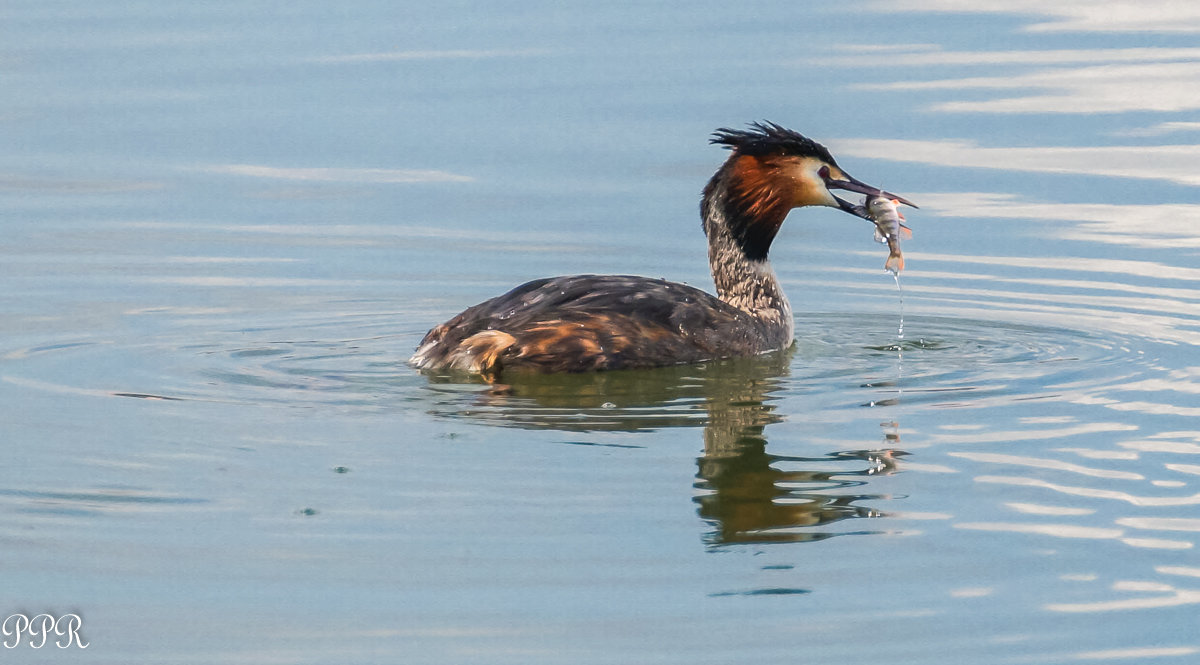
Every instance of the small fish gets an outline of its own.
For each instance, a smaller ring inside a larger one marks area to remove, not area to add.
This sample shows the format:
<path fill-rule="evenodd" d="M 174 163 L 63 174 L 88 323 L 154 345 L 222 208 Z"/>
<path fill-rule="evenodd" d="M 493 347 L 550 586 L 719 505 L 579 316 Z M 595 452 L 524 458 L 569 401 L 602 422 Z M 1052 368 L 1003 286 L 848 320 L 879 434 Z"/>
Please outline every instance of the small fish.
<path fill-rule="evenodd" d="M 911 230 L 903 224 L 904 217 L 897 207 L 899 201 L 875 194 L 868 196 L 863 204 L 867 213 L 876 226 L 875 235 L 876 242 L 886 242 L 889 249 L 889 255 L 884 268 L 897 275 L 904 267 L 904 259 L 900 247 L 900 238 L 912 238 Z"/>

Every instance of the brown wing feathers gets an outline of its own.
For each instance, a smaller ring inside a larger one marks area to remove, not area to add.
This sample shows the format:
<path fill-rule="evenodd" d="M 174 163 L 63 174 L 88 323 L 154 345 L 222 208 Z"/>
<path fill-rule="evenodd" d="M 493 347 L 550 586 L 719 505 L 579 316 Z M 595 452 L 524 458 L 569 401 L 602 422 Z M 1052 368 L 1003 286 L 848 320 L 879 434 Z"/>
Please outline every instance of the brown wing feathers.
<path fill-rule="evenodd" d="M 762 341 L 752 318 L 699 289 L 643 277 L 586 275 L 536 280 L 476 306 L 429 332 L 419 348 L 415 361 L 420 367 L 464 370 L 493 376 L 504 369 L 550 372 L 572 372 L 657 366 L 759 352 Z"/>

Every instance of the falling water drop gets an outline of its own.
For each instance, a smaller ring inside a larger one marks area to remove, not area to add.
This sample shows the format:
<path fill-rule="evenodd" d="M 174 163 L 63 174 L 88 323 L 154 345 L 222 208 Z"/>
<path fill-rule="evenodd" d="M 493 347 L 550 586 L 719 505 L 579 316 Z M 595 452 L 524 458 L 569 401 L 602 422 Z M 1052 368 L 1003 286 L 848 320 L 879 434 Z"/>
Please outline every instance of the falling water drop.
<path fill-rule="evenodd" d="M 897 335 L 897 343 L 896 347 L 897 353 L 897 401 L 902 393 L 903 365 L 904 323 L 903 293 L 898 271 L 892 273 L 896 284 L 899 301 L 899 321 Z"/>

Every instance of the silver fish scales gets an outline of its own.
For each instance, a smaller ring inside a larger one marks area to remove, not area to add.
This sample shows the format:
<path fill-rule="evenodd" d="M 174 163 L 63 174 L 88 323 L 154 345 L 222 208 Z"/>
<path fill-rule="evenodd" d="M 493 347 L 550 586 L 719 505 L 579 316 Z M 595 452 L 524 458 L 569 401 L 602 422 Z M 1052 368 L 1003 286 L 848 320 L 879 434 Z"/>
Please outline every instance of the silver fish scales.
<path fill-rule="evenodd" d="M 875 237 L 877 241 L 887 243 L 889 250 L 889 255 L 885 263 L 885 269 L 897 274 L 904 269 L 904 260 L 900 245 L 901 238 L 910 238 L 912 234 L 910 230 L 903 224 L 904 218 L 898 207 L 898 201 L 879 195 L 869 195 L 864 202 L 866 213 L 876 226 Z"/>

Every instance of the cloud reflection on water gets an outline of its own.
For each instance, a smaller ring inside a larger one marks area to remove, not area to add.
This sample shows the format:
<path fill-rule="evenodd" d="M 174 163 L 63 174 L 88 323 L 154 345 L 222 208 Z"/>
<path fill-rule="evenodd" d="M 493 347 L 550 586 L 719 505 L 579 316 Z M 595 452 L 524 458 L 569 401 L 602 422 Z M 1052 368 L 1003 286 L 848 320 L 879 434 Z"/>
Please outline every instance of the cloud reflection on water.
<path fill-rule="evenodd" d="M 951 51 L 934 44 L 902 44 L 883 49 L 871 44 L 847 44 L 838 49 L 848 54 L 831 58 L 830 63 L 838 66 L 889 67 L 912 67 L 978 65 L 992 66 L 1014 64 L 1041 65 L 1119 63 L 1188 61 L 1200 59 L 1200 48 L 1159 48 L 1155 47 L 1092 49 L 1003 50 Z"/>
<path fill-rule="evenodd" d="M 1200 144 L 1183 144 L 1148 146 L 1051 146 L 985 147 L 974 141 L 945 139 L 933 140 L 863 138 L 845 138 L 829 141 L 831 148 L 839 154 L 868 159 L 929 164 L 947 168 L 977 168 L 1024 172 L 1093 175 L 1134 179 L 1159 180 L 1183 185 L 1200 186 L 1200 172 L 1195 167 L 1200 161 Z M 1200 66 L 1196 73 L 1200 78 Z"/>
<path fill-rule="evenodd" d="M 976 482 L 985 483 L 1040 488 L 1049 490 L 1070 496 L 1112 500 L 1127 503 L 1134 506 L 1145 507 L 1189 506 L 1200 505 L 1200 493 L 1183 496 L 1145 496 L 1123 491 L 1103 488 L 1068 485 L 1047 481 L 1039 478 L 1016 476 L 980 475 L 975 478 Z"/>
<path fill-rule="evenodd" d="M 876 0 L 869 5 L 871 10 L 880 12 L 1001 13 L 1049 17 L 1049 20 L 1029 24 L 1024 30 L 1030 32 L 1136 32 L 1191 33 L 1200 32 L 1200 5 L 1172 0 L 1129 0 L 1104 3 L 1101 10 L 1093 0 L 1061 0 L 1052 4 L 1038 0 Z"/>
<path fill-rule="evenodd" d="M 418 169 L 356 168 L 313 167 L 280 167 L 250 164 L 224 164 L 202 167 L 203 170 L 219 174 L 302 181 L 356 183 L 419 183 L 442 182 L 473 182 L 473 177 L 438 170 Z"/>
<path fill-rule="evenodd" d="M 1094 612 L 1158 608 L 1200 603 L 1200 590 L 1192 589 L 1180 589 L 1167 585 L 1166 588 L 1155 589 L 1161 595 L 1082 603 L 1055 603 L 1046 605 L 1046 609 L 1059 612 Z M 1118 582 L 1113 585 L 1113 591 L 1143 592 L 1147 589 Z M 1186 653 L 1193 653 L 1197 650 L 1193 649 Z"/>
<path fill-rule="evenodd" d="M 935 90 L 960 91 L 966 89 L 1021 90 L 1019 96 L 985 100 L 937 102 L 931 106 L 932 110 L 950 112 L 1026 113 L 1116 113 L 1132 111 L 1183 111 L 1200 107 L 1200 88 L 1180 83 L 1193 80 L 1200 69 L 1200 48 L 1142 48 L 945 51 L 934 45 L 917 44 L 884 51 L 853 45 L 846 46 L 847 55 L 835 57 L 832 64 L 850 67 L 905 67 L 919 71 L 938 66 L 976 66 L 989 67 L 1023 65 L 1038 66 L 1034 70 L 1021 73 L 1006 70 L 996 75 L 895 81 L 855 84 L 855 88 L 905 92 Z"/>
<path fill-rule="evenodd" d="M 1072 473 L 1099 478 L 1125 480 L 1143 480 L 1144 476 L 1138 473 L 1125 471 L 1093 468 L 1059 460 L 997 453 L 967 452 L 949 452 L 948 456 L 964 458 L 979 463 L 989 463 L 1014 465 Z"/>
<path fill-rule="evenodd" d="M 1069 656 L 1073 660 L 1139 660 L 1148 658 L 1173 657 L 1200 653 L 1200 647 L 1188 646 L 1178 647 L 1138 647 L 1132 648 L 1099 650 L 1078 652 Z"/>
<path fill-rule="evenodd" d="M 1131 129 L 1121 132 L 1121 135 L 1130 136 L 1157 136 L 1177 132 L 1181 132 L 1200 131 L 1200 122 L 1182 121 L 1170 121 L 1168 122 L 1162 122 L 1148 127 Z"/>
<path fill-rule="evenodd" d="M 1074 516 L 1090 515 L 1096 512 L 1094 509 L 1065 506 L 1055 506 L 1017 502 L 1007 502 L 1006 506 L 1018 512 L 1033 515 Z"/>
<path fill-rule="evenodd" d="M 1160 248 L 1200 247 L 1200 236 L 1195 232 L 1200 226 L 1200 205 L 1185 204 L 1064 203 L 1026 200 L 1015 194 L 991 192 L 955 192 L 951 193 L 926 193 L 919 195 L 923 210 L 936 213 L 940 216 L 980 219 L 1032 219 L 1061 222 L 1076 222 L 1070 225 L 1047 226 L 1047 233 L 1054 237 L 1135 247 Z M 1175 274 L 1184 279 L 1197 279 L 1200 269 Z M 1160 276 L 1163 271 L 1156 269 L 1152 276 Z M 1087 264 L 1095 269 L 1094 261 Z"/>
<path fill-rule="evenodd" d="M 1010 73 L 994 76 L 863 84 L 862 88 L 894 91 L 990 89 L 1029 91 L 1019 96 L 975 101 L 948 101 L 932 104 L 932 110 L 950 112 L 1021 113 L 1118 113 L 1134 111 L 1178 112 L 1200 108 L 1200 87 L 1179 84 L 1183 81 L 1195 80 L 1200 73 L 1200 61 L 1185 62 L 1163 62 L 1046 69 L 1015 75 Z"/>
<path fill-rule="evenodd" d="M 544 56 L 552 54 L 551 50 L 529 48 L 527 49 L 449 49 L 403 50 L 323 56 L 312 58 L 312 62 L 332 64 L 441 60 L 470 60 L 500 58 Z"/>

